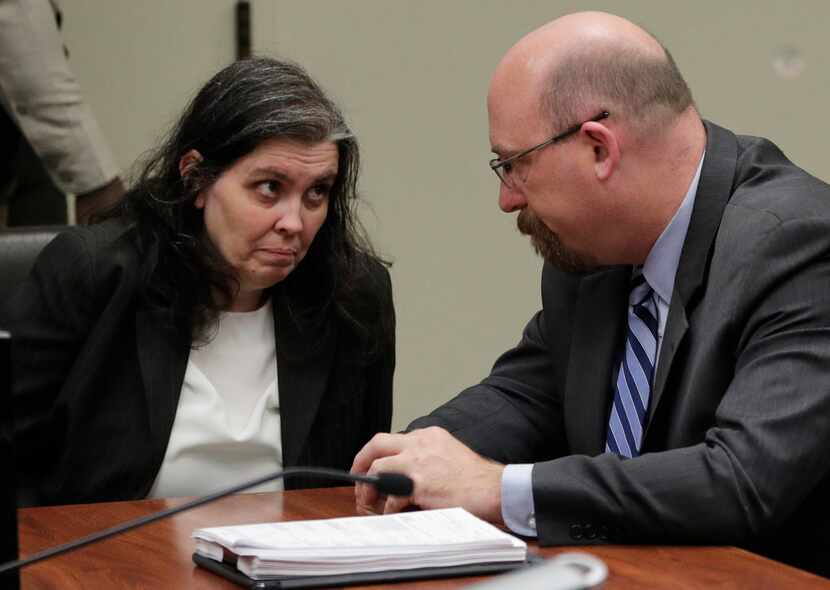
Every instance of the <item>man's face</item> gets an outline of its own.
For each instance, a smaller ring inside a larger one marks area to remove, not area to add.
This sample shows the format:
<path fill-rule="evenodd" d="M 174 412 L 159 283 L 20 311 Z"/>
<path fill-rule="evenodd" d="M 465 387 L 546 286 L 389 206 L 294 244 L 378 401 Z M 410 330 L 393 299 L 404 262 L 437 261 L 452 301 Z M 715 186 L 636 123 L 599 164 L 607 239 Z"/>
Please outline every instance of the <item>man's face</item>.
<path fill-rule="evenodd" d="M 512 187 L 500 182 L 499 206 L 506 212 L 518 211 L 517 226 L 521 233 L 529 236 L 536 252 L 555 267 L 570 272 L 584 272 L 599 266 L 589 251 L 593 221 L 586 175 L 591 169 L 585 152 L 574 138 L 545 147 L 516 161 L 514 165 L 514 181 Z M 527 89 L 520 91 L 517 83 L 495 78 L 488 99 L 491 146 L 496 158 L 503 159 L 544 141 L 561 130 L 552 128 L 543 117 L 538 104 L 538 95 Z"/>

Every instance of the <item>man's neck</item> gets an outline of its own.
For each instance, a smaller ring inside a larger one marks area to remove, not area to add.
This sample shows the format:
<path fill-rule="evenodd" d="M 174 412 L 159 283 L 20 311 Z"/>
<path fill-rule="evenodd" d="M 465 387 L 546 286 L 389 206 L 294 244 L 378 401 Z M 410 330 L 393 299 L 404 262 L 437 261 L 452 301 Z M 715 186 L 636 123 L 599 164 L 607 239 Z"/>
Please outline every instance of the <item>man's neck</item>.
<path fill-rule="evenodd" d="M 643 153 L 641 168 L 649 171 L 643 181 L 639 198 L 641 205 L 637 223 L 641 239 L 637 241 L 629 254 L 633 264 L 642 264 L 645 260 L 658 238 L 668 225 L 680 206 L 695 175 L 706 145 L 706 135 L 704 126 L 696 111 L 690 108 L 690 112 L 684 113 L 675 125 L 665 133 L 659 142 L 652 143 Z"/>

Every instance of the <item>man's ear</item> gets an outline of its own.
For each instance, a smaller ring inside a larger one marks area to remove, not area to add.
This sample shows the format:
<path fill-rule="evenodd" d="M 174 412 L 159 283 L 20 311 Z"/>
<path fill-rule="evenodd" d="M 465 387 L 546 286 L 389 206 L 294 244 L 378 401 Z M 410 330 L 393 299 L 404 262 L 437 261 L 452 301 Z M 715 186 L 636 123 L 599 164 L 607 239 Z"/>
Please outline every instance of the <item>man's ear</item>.
<path fill-rule="evenodd" d="M 595 155 L 594 167 L 597 178 L 601 181 L 607 181 L 618 167 L 621 155 L 619 142 L 614 132 L 600 122 L 592 122 L 584 123 L 582 130 L 592 141 Z"/>
<path fill-rule="evenodd" d="M 179 165 L 179 171 L 184 185 L 186 185 L 188 181 L 188 176 L 192 171 L 203 159 L 200 153 L 196 149 L 191 149 L 180 158 Z M 199 194 L 194 201 L 194 205 L 198 208 L 204 208 L 204 198 L 202 194 Z"/>

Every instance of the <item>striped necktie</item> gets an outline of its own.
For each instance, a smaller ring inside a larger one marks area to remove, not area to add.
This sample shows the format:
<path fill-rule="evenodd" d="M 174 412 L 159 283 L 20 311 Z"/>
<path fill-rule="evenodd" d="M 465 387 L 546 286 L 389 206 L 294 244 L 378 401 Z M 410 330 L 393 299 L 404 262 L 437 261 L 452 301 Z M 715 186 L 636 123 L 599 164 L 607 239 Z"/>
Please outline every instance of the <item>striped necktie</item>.
<path fill-rule="evenodd" d="M 614 397 L 610 415 L 606 447 L 606 451 L 625 457 L 635 457 L 639 455 L 645 421 L 652 387 L 658 339 L 657 306 L 653 290 L 646 281 L 643 275 L 639 274 L 633 281 L 629 299 L 627 336 L 613 388 Z"/>

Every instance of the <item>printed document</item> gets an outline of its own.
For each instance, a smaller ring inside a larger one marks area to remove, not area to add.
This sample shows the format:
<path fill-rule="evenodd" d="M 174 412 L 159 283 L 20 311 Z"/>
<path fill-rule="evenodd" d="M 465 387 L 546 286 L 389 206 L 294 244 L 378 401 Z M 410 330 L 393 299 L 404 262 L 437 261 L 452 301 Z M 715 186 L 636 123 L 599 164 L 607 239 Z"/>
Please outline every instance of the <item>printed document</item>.
<path fill-rule="evenodd" d="M 235 561 L 238 570 L 255 579 L 272 576 L 334 575 L 338 574 L 499 562 L 522 561 L 526 559 L 527 548 L 524 542 L 459 508 L 452 508 L 376 516 L 367 516 L 195 529 L 192 536 L 196 539 L 196 553 L 218 561 Z"/>

